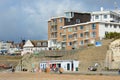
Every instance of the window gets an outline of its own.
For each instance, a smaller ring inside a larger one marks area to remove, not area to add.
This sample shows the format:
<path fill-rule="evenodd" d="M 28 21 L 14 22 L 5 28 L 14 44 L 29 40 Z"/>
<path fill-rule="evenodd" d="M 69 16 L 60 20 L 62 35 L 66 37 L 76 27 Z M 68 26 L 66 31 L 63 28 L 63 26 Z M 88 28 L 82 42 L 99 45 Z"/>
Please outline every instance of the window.
<path fill-rule="evenodd" d="M 112 24 L 110 24 L 110 28 L 112 28 Z"/>
<path fill-rule="evenodd" d="M 66 22 L 70 22 L 70 18 L 66 18 Z"/>
<path fill-rule="evenodd" d="M 70 18 L 71 16 L 71 12 L 67 12 L 65 13 L 66 17 Z"/>
<path fill-rule="evenodd" d="M 60 18 L 59 21 L 60 22 L 62 23 L 62 18 Z"/>
<path fill-rule="evenodd" d="M 76 19 L 76 24 L 80 23 L 80 19 Z"/>
<path fill-rule="evenodd" d="M 104 19 L 107 19 L 107 15 L 104 15 Z"/>
<path fill-rule="evenodd" d="M 96 24 L 92 24 L 92 29 L 96 29 Z"/>
<path fill-rule="evenodd" d="M 108 28 L 108 24 L 105 24 L 105 27 Z"/>
<path fill-rule="evenodd" d="M 75 37 L 73 38 L 77 38 L 77 34 L 73 36 Z"/>
<path fill-rule="evenodd" d="M 80 37 L 83 37 L 83 33 L 80 33 Z"/>
<path fill-rule="evenodd" d="M 99 16 L 97 15 L 96 14 L 95 19 L 99 19 Z"/>
<path fill-rule="evenodd" d="M 43 46 L 47 46 L 47 42 L 43 42 Z"/>
<path fill-rule="evenodd" d="M 77 27 L 74 27 L 74 31 L 77 31 Z"/>
<path fill-rule="evenodd" d="M 114 24 L 114 28 L 117 28 L 116 24 L 115 26 Z"/>
<path fill-rule="evenodd" d="M 68 32 L 72 32 L 72 28 L 68 28 Z"/>
<path fill-rule="evenodd" d="M 53 22 L 57 22 L 57 19 L 53 19 Z"/>
<path fill-rule="evenodd" d="M 60 26 L 60 30 L 62 30 L 62 26 Z"/>
<path fill-rule="evenodd" d="M 106 32 L 105 30 L 105 34 L 108 34 L 107 30 Z"/>
<path fill-rule="evenodd" d="M 41 42 L 39 42 L 38 41 L 37 46 L 41 46 Z"/>
<path fill-rule="evenodd" d="M 71 39 L 72 37 L 72 35 L 68 35 L 68 38 Z"/>
<path fill-rule="evenodd" d="M 92 37 L 96 37 L 96 32 L 92 32 Z"/>
<path fill-rule="evenodd" d="M 81 31 L 84 27 L 82 26 L 80 26 Z"/>
<path fill-rule="evenodd" d="M 60 33 L 60 37 L 62 37 L 62 33 Z"/>
<path fill-rule="evenodd" d="M 84 45 L 83 39 L 81 42 L 80 40 L 80 45 Z"/>
<path fill-rule="evenodd" d="M 68 42 L 68 46 L 71 46 L 72 44 L 72 42 Z"/>

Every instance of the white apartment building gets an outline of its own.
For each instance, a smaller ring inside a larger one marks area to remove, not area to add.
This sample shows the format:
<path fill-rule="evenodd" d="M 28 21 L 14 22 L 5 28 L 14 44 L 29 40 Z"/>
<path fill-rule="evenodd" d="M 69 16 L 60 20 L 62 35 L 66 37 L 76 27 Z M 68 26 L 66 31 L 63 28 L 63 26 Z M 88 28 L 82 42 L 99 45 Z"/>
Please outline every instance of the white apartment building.
<path fill-rule="evenodd" d="M 0 53 L 7 53 L 11 46 L 11 43 L 5 42 L 4 41 L 0 41 Z"/>
<path fill-rule="evenodd" d="M 120 22 L 120 15 L 119 11 L 114 11 L 116 10 L 112 11 L 104 10 L 103 9 L 102 7 L 100 11 L 95 11 L 91 13 L 91 21 L 101 21 L 114 22 L 118 22 L 116 23 Z"/>

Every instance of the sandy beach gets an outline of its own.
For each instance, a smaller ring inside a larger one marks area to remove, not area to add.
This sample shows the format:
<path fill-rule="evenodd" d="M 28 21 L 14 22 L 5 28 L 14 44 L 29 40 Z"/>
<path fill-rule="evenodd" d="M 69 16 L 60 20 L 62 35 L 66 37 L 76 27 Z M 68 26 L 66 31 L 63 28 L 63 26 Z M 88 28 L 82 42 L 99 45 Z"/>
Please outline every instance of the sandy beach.
<path fill-rule="evenodd" d="M 20 72 L 10 73 L 12 72 L 7 73 L 3 72 L 5 73 L 0 73 L 0 80 L 119 80 L 120 78 L 120 76 L 111 76 L 107 75 L 109 76 L 101 75 L 83 75 L 69 74 L 57 74 L 43 73 L 36 73 L 24 72 Z"/>

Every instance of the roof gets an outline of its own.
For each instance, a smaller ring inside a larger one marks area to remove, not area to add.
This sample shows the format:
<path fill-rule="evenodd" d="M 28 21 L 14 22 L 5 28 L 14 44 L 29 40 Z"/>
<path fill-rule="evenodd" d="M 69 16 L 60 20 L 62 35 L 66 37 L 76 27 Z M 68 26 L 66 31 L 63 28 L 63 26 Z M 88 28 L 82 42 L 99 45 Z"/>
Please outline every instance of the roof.
<path fill-rule="evenodd" d="M 76 60 L 52 60 L 48 61 L 40 61 L 40 63 L 44 63 L 53 62 L 67 62 L 78 61 Z"/>
<path fill-rule="evenodd" d="M 76 26 L 85 25 L 93 23 L 101 23 L 106 24 L 104 23 L 109 24 L 113 24 L 120 25 L 120 23 L 113 22 L 109 22 L 99 21 L 91 21 L 93 22 L 89 22 L 77 24 L 71 25 L 63 26 L 63 28 L 73 27 Z"/>
<path fill-rule="evenodd" d="M 36 47 L 36 46 L 40 46 L 40 45 L 38 45 L 38 43 L 43 43 L 43 42 L 47 42 L 48 43 L 48 40 L 30 40 L 34 46 Z M 42 45 L 41 46 L 42 46 Z"/>

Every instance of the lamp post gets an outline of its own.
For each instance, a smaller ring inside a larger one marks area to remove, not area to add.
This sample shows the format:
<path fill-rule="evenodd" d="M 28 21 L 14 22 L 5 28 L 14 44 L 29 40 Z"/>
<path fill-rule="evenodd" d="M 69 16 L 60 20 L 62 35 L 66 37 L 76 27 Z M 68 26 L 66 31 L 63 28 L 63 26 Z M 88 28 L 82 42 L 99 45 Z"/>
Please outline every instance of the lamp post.
<path fill-rule="evenodd" d="M 22 70 L 22 58 L 20 63 L 21 65 L 21 72 Z"/>

